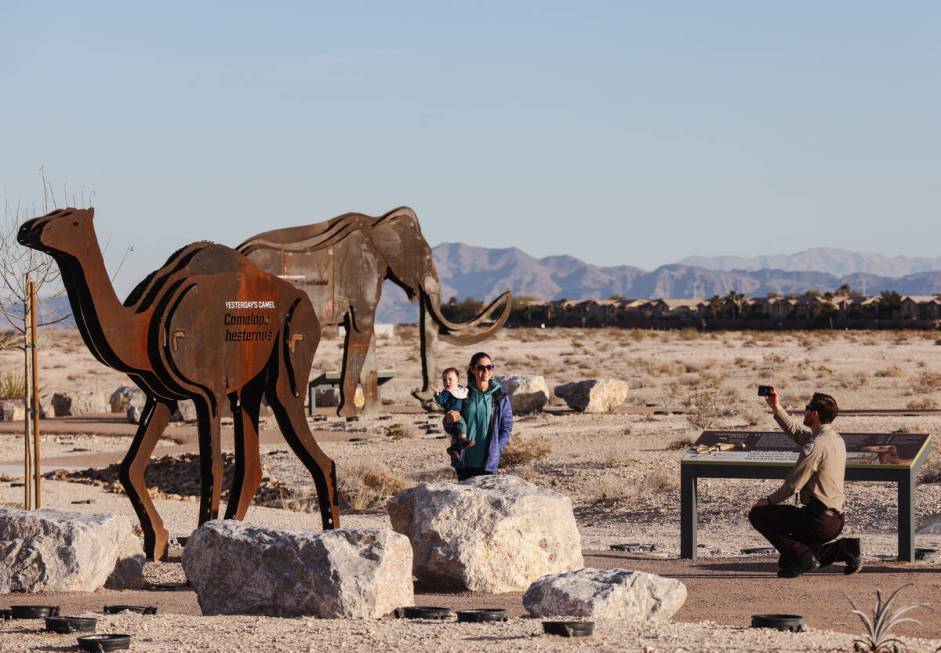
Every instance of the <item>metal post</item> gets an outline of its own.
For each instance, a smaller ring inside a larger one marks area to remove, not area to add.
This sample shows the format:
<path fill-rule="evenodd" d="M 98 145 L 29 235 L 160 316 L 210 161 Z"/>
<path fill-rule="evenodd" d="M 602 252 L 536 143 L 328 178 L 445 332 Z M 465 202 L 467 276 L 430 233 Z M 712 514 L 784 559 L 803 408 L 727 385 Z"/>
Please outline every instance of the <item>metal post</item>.
<path fill-rule="evenodd" d="M 36 323 L 36 295 L 35 284 L 30 280 L 28 284 L 28 292 L 30 307 L 30 321 L 29 325 L 31 346 L 31 397 L 30 412 L 26 417 L 32 421 L 33 440 L 34 486 L 34 507 L 38 509 L 42 507 L 41 495 L 40 444 L 40 432 L 38 364 L 38 337 Z"/>
<path fill-rule="evenodd" d="M 913 514 L 913 474 L 909 469 L 905 479 L 898 480 L 898 557 L 899 561 L 914 562 L 914 546 L 913 527 L 914 523 Z"/>
<path fill-rule="evenodd" d="M 697 550 L 697 526 L 698 518 L 697 495 L 697 476 L 694 472 L 681 465 L 681 479 L 680 483 L 681 499 L 681 559 L 695 559 Z"/>
<path fill-rule="evenodd" d="M 24 460 L 24 510 L 31 510 L 31 470 L 32 472 L 30 441 L 31 420 L 28 412 L 30 405 L 30 388 L 29 378 L 30 354 L 29 317 L 30 307 L 28 297 L 24 303 L 24 413 Z M 31 283 L 29 273 L 25 277 L 25 288 Z"/>

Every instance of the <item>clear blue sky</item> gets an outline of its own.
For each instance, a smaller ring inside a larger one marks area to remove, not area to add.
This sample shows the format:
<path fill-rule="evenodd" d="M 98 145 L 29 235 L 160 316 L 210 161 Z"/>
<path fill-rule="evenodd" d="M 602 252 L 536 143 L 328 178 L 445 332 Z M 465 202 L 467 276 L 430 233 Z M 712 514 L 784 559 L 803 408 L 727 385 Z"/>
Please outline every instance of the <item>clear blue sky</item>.
<path fill-rule="evenodd" d="M 261 230 L 318 221 L 352 209 L 377 215 L 403 203 L 417 209 L 428 242 L 457 241 L 492 247 L 517 246 L 534 255 L 570 254 L 598 264 L 630 264 L 648 269 L 691 255 L 784 253 L 821 245 L 892 254 L 938 256 L 941 242 L 941 83 L 941 5 L 936 3 L 802 2 L 329 2 L 41 2 L 0 0 L 0 189 L 9 201 L 38 202 L 41 196 L 38 168 L 44 166 L 62 205 L 63 184 L 76 194 L 94 189 L 99 238 L 110 241 L 109 264 L 130 244 L 135 249 L 117 281 L 122 293 L 182 244 L 204 238 L 233 245 Z"/>

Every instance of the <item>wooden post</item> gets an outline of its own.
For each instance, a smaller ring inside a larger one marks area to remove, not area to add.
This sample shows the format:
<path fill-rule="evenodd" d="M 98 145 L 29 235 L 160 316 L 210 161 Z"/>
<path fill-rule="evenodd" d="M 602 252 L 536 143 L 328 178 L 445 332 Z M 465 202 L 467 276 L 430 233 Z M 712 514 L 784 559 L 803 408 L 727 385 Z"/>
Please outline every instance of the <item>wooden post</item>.
<path fill-rule="evenodd" d="M 29 319 L 30 307 L 28 297 L 24 304 L 24 425 L 24 510 L 31 510 L 31 474 L 32 468 L 30 450 L 30 439 L 31 421 L 28 412 L 30 405 L 30 389 L 29 376 L 30 356 Z M 25 279 L 27 288 L 31 281 L 28 273 Z"/>
<path fill-rule="evenodd" d="M 41 494 L 40 445 L 38 359 L 38 337 L 36 323 L 36 295 L 35 284 L 30 280 L 28 284 L 28 291 L 30 306 L 30 325 L 29 323 L 31 346 L 31 408 L 30 413 L 27 417 L 32 419 L 33 442 L 34 484 L 34 507 L 38 509 L 42 507 Z"/>

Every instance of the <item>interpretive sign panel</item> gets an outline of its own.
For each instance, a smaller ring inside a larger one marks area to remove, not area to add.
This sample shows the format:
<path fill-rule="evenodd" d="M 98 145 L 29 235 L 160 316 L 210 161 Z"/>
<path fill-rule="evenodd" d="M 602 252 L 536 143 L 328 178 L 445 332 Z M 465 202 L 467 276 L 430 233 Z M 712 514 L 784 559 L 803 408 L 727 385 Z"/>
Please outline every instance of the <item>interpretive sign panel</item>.
<path fill-rule="evenodd" d="M 788 435 L 780 431 L 704 431 L 683 457 L 682 463 L 719 464 L 758 464 L 791 466 L 797 461 L 800 448 Z M 847 467 L 910 468 L 927 447 L 930 436 L 926 434 L 900 433 L 841 433 L 847 447 Z"/>
<path fill-rule="evenodd" d="M 698 494 L 698 478 L 783 479 L 798 458 L 801 449 L 790 437 L 781 431 L 705 431 L 688 450 L 681 461 L 681 558 L 695 558 L 697 546 Z M 914 561 L 914 485 L 917 471 L 927 457 L 931 441 L 930 435 L 906 433 L 842 433 L 847 449 L 846 481 L 882 481 L 896 484 L 898 501 L 898 558 L 904 561 Z"/>

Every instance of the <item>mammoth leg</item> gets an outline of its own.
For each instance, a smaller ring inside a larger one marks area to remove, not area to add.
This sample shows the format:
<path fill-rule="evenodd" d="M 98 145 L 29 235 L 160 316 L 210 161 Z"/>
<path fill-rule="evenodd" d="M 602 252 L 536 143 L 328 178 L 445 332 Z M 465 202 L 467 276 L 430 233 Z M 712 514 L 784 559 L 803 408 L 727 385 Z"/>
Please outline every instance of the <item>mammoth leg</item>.
<path fill-rule="evenodd" d="M 194 397 L 193 400 L 197 411 L 200 467 L 201 475 L 201 489 L 198 525 L 218 518 L 222 484 L 223 470 L 220 434 L 220 418 L 214 406 L 219 406 L 218 400 L 212 404 L 206 397 Z"/>
<path fill-rule="evenodd" d="M 271 366 L 266 395 L 284 437 L 292 449 L 311 474 L 318 493 L 323 529 L 339 528 L 340 522 L 335 463 L 320 448 L 309 429 L 304 410 L 303 397 L 292 391 L 290 375 L 285 357 L 285 349 L 281 347 Z M 312 356 L 299 360 L 300 356 L 295 356 L 292 362 L 296 369 L 310 369 Z"/>
<path fill-rule="evenodd" d="M 243 519 L 261 482 L 261 469 L 259 447 L 258 428 L 262 389 L 260 384 L 253 382 L 242 390 L 232 407 L 234 426 L 235 467 L 231 489 L 224 519 Z"/>
<path fill-rule="evenodd" d="M 372 416 L 380 412 L 381 404 L 379 396 L 378 383 L 378 374 L 375 353 L 375 335 L 373 330 L 370 337 L 366 354 L 364 358 L 360 374 L 364 398 L 364 405 L 361 412 L 365 415 Z"/>
<path fill-rule="evenodd" d="M 424 300 L 420 304 L 420 321 L 419 325 L 420 337 L 420 355 L 422 366 L 422 388 L 412 392 L 413 396 L 420 401 L 426 410 L 435 410 L 433 387 L 440 382 L 440 375 L 438 370 L 437 355 L 439 339 L 438 334 L 438 326 L 429 314 Z"/>
<path fill-rule="evenodd" d="M 364 365 L 373 335 L 372 322 L 367 329 L 355 320 L 348 316 L 345 322 L 346 330 L 340 393 L 340 401 L 337 412 L 338 416 L 352 416 L 359 415 L 361 411 L 355 404 L 355 391 L 360 382 Z M 364 383 L 364 393 L 366 388 Z"/>
<path fill-rule="evenodd" d="M 168 534 L 147 490 L 144 477 L 150 456 L 168 423 L 175 406 L 173 402 L 158 401 L 149 393 L 139 421 L 139 427 L 132 443 L 120 467 L 119 477 L 139 519 L 144 538 L 144 551 L 148 559 L 158 560 L 166 558 Z"/>

